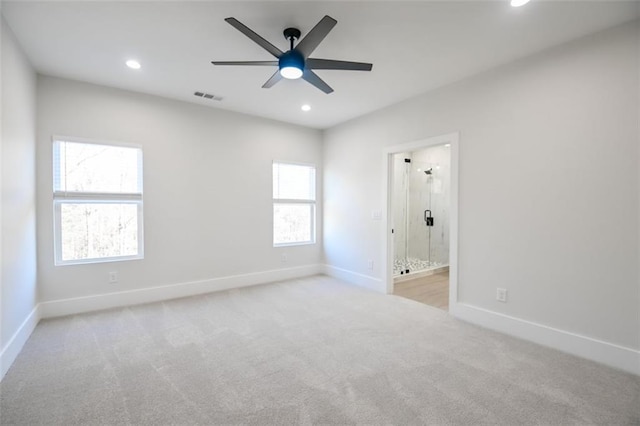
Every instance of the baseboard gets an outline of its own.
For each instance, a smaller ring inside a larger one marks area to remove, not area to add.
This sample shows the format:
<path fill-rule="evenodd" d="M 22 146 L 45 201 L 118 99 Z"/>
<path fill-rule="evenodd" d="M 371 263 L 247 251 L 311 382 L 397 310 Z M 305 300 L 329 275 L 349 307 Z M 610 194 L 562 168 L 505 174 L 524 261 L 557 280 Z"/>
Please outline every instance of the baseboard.
<path fill-rule="evenodd" d="M 383 293 L 386 293 L 386 284 L 380 279 L 348 270 L 325 264 L 323 267 L 324 274 L 371 290 Z"/>
<path fill-rule="evenodd" d="M 237 288 L 250 286 L 320 274 L 323 270 L 321 265 L 314 264 L 304 266 L 209 279 L 141 289 L 74 298 L 50 301 L 40 303 L 41 318 L 48 318 L 134 305 L 154 302 Z"/>
<path fill-rule="evenodd" d="M 581 335 L 557 329 L 533 322 L 524 320 L 470 305 L 457 303 L 450 307 L 450 313 L 459 319 L 510 335 L 527 340 L 574 355 L 594 361 L 640 376 L 640 351 Z"/>
<path fill-rule="evenodd" d="M 40 319 L 40 314 L 39 305 L 37 305 L 27 317 L 5 346 L 0 353 L 0 381 L 2 380 L 9 369 L 22 349 L 24 345 L 34 330 Z"/>

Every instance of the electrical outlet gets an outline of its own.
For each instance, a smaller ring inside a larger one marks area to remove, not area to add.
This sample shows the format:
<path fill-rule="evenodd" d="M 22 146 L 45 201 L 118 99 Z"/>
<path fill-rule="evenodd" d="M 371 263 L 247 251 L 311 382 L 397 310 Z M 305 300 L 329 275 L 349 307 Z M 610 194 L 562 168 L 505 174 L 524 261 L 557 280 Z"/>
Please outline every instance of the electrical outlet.
<path fill-rule="evenodd" d="M 371 219 L 374 220 L 381 220 L 382 218 L 382 212 L 379 210 L 372 210 L 371 213 Z"/>
<path fill-rule="evenodd" d="M 501 302 L 506 303 L 507 301 L 507 289 L 501 288 L 497 288 L 496 291 L 496 300 Z"/>
<path fill-rule="evenodd" d="M 118 272 L 116 271 L 110 271 L 108 277 L 108 282 L 111 283 L 117 283 L 118 281 Z"/>
<path fill-rule="evenodd" d="M 374 264 L 373 260 L 371 259 L 370 258 L 367 262 L 367 266 L 369 270 L 373 270 Z"/>
<path fill-rule="evenodd" d="M 288 257 L 286 253 L 282 253 L 281 256 L 281 262 L 285 263 L 286 261 L 287 263 Z"/>

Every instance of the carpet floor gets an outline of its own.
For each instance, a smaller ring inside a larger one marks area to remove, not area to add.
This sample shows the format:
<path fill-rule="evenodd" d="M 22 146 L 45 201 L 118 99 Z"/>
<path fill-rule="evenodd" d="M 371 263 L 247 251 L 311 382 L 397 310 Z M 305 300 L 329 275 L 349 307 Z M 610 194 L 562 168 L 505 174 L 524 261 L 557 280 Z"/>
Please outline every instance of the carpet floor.
<path fill-rule="evenodd" d="M 378 424 L 497 425 L 640 424 L 640 378 L 629 374 L 456 320 L 441 310 L 397 296 L 387 296 L 359 289 L 325 276 L 321 276 L 162 302 L 41 321 L 0 385 L 0 423 L 4 425 L 143 424 L 283 424 Z"/>

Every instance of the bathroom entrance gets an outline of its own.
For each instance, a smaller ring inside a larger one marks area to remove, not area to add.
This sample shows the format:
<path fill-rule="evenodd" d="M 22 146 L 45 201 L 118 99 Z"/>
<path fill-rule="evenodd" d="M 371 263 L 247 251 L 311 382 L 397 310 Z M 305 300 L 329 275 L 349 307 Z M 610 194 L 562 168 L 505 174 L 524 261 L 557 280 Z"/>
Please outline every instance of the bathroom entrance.
<path fill-rule="evenodd" d="M 415 300 L 445 310 L 449 308 L 450 278 L 449 274 L 450 262 L 452 173 L 451 160 L 451 143 L 436 144 L 392 153 L 389 156 L 389 220 L 391 228 L 391 238 L 389 243 L 392 253 L 392 261 L 390 265 L 393 288 L 393 294 Z"/>

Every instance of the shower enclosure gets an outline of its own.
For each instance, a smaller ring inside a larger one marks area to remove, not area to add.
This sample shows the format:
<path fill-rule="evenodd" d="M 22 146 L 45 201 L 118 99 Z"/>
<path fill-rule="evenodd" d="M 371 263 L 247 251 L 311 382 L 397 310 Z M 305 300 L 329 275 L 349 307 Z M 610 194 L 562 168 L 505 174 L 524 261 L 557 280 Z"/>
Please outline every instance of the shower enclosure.
<path fill-rule="evenodd" d="M 404 275 L 414 275 L 448 266 L 449 260 L 449 210 L 450 188 L 450 150 L 448 145 L 440 145 L 416 151 L 395 154 L 393 158 L 392 206 L 393 218 L 394 255 L 393 274 L 395 278 Z"/>

